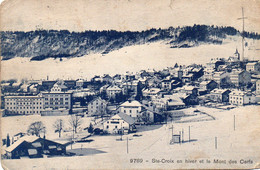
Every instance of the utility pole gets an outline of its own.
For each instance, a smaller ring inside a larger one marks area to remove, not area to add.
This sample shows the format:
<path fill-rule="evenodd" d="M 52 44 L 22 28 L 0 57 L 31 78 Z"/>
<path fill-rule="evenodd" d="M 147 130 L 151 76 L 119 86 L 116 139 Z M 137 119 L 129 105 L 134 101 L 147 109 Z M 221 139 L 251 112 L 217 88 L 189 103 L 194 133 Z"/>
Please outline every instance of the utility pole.
<path fill-rule="evenodd" d="M 217 149 L 217 137 L 215 137 L 215 149 Z"/>
<path fill-rule="evenodd" d="M 234 124 L 233 122 L 234 126 L 234 132 L 235 130 L 235 122 L 236 124 L 235 119 L 235 114 L 234 116 Z"/>
<path fill-rule="evenodd" d="M 172 139 L 173 137 L 173 124 L 172 126 Z"/>
<path fill-rule="evenodd" d="M 242 6 L 242 18 L 238 18 L 238 20 L 242 20 L 243 25 L 242 26 L 242 57 L 241 59 L 243 62 L 244 58 L 244 36 L 245 30 L 244 29 L 245 21 L 244 20 L 248 18 L 246 17 L 244 17 L 244 10 Z"/>
<path fill-rule="evenodd" d="M 182 144 L 184 141 L 184 129 L 182 127 Z"/>
<path fill-rule="evenodd" d="M 180 140 L 179 143 L 181 144 L 182 139 L 181 138 L 181 131 L 179 131 L 179 136 Z"/>
<path fill-rule="evenodd" d="M 128 136 L 127 138 L 127 155 L 128 153 Z"/>
<path fill-rule="evenodd" d="M 189 127 L 189 143 L 190 141 L 190 125 Z"/>

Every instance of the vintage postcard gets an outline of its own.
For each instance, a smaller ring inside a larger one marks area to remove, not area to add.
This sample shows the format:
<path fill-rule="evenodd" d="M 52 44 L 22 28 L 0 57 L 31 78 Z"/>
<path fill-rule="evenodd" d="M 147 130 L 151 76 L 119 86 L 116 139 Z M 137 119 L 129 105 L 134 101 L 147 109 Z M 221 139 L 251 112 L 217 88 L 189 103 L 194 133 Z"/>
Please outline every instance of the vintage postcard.
<path fill-rule="evenodd" d="M 98 169 L 260 169 L 260 6 L 260 0 L 47 0 L 6 0 L 1 3 L 0 14 L 1 95 L 1 166 L 7 170 L 30 169 L 45 170 Z"/>

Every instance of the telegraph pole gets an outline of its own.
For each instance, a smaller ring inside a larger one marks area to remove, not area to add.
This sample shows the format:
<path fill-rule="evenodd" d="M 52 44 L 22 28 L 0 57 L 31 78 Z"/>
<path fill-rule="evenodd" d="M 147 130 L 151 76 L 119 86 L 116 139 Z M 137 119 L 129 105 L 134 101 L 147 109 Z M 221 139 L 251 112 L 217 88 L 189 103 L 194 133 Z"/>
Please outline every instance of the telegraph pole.
<path fill-rule="evenodd" d="M 235 119 L 235 114 L 234 116 L 234 124 L 233 122 L 234 126 L 234 132 L 235 130 L 235 122 L 236 124 Z"/>
<path fill-rule="evenodd" d="M 127 138 L 127 155 L 128 153 L 128 136 Z"/>
<path fill-rule="evenodd" d="M 243 62 L 244 58 L 244 36 L 245 30 L 244 29 L 245 21 L 244 20 L 248 18 L 246 17 L 244 17 L 244 10 L 242 6 L 242 18 L 238 18 L 238 20 L 242 20 L 242 24 L 243 22 L 242 27 L 242 57 L 241 59 Z"/>
<path fill-rule="evenodd" d="M 189 143 L 190 141 L 190 125 L 189 127 Z"/>

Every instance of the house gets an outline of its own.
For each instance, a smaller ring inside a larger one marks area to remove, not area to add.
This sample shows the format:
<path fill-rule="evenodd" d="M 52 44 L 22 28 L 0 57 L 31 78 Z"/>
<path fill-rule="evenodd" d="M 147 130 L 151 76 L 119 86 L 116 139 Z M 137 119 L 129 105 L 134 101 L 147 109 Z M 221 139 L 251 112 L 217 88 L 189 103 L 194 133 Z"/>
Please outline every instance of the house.
<path fill-rule="evenodd" d="M 219 84 L 217 85 L 221 85 L 220 86 L 229 82 L 229 74 L 223 71 L 218 71 L 220 72 L 214 72 L 213 76 L 213 80 L 217 83 Z"/>
<path fill-rule="evenodd" d="M 135 100 L 133 101 L 127 101 L 120 105 L 119 107 L 120 113 L 124 113 L 135 119 L 137 119 L 139 117 L 142 110 L 142 104 L 139 102 Z"/>
<path fill-rule="evenodd" d="M 209 95 L 209 97 L 212 101 L 217 102 L 229 102 L 229 94 L 231 91 L 227 89 L 215 89 L 211 91 Z"/>
<path fill-rule="evenodd" d="M 148 96 L 154 96 L 158 94 L 161 90 L 162 89 L 156 88 L 146 88 L 148 89 L 144 89 L 142 90 L 143 96 L 147 97 Z"/>
<path fill-rule="evenodd" d="M 185 106 L 185 104 L 182 99 L 183 95 L 184 94 L 179 93 L 175 93 L 171 95 L 164 95 L 164 98 L 161 98 L 165 100 L 166 108 L 166 110 L 172 110 L 183 109 Z"/>
<path fill-rule="evenodd" d="M 173 84 L 177 83 L 176 82 L 176 80 L 166 79 L 164 79 L 161 83 L 161 88 L 164 90 L 171 90 L 173 88 Z"/>
<path fill-rule="evenodd" d="M 238 87 L 239 86 L 243 86 L 249 84 L 247 83 L 251 83 L 251 76 L 249 72 L 244 70 L 235 70 L 234 68 L 230 74 L 230 80 L 232 84 Z"/>
<path fill-rule="evenodd" d="M 188 72 L 188 74 L 193 74 L 193 79 L 191 80 L 195 80 L 201 77 L 202 75 L 203 77 L 204 71 L 203 73 L 203 68 L 200 67 L 200 68 L 193 67 L 195 68 L 191 68 Z"/>
<path fill-rule="evenodd" d="M 111 83 L 113 82 L 113 79 L 110 75 L 106 74 L 101 78 L 102 80 L 102 82 Z"/>
<path fill-rule="evenodd" d="M 10 159 L 18 159 L 26 157 L 29 158 L 40 158 L 44 156 L 44 155 L 49 156 L 58 155 L 62 155 L 66 154 L 66 146 L 62 144 L 49 140 L 35 136 L 27 136 L 27 135 L 22 137 L 15 142 L 10 146 L 5 149 L 7 158 Z"/>
<path fill-rule="evenodd" d="M 20 88 L 22 92 L 29 92 L 29 90 L 30 84 L 27 84 L 25 83 L 21 85 Z"/>
<path fill-rule="evenodd" d="M 246 66 L 246 71 L 251 72 L 255 72 L 259 71 L 259 63 L 257 62 L 249 62 L 251 63 L 247 63 Z"/>
<path fill-rule="evenodd" d="M 56 82 L 57 81 L 52 81 L 46 80 L 48 81 L 42 81 L 42 86 L 44 90 L 49 91 L 50 91 L 53 86 Z"/>
<path fill-rule="evenodd" d="M 96 75 L 97 76 L 94 76 L 91 80 L 91 82 L 101 82 L 101 77 Z"/>
<path fill-rule="evenodd" d="M 147 109 L 143 111 L 142 110 L 141 115 L 138 121 L 141 122 L 148 124 L 151 123 L 163 122 L 164 118 L 163 120 L 163 115 L 157 112 Z"/>
<path fill-rule="evenodd" d="M 194 79 L 194 75 L 191 73 L 187 73 L 189 74 L 184 74 L 182 77 L 183 82 L 190 82 Z"/>
<path fill-rule="evenodd" d="M 65 81 L 61 80 L 60 79 L 60 83 L 66 86 L 68 90 L 69 89 L 75 89 L 76 85 L 76 80 L 63 80 Z"/>
<path fill-rule="evenodd" d="M 103 123 L 103 131 L 112 134 L 123 134 L 127 133 L 134 132 L 136 131 L 135 122 L 135 120 L 131 117 L 128 115 L 124 113 L 119 113 L 115 115 L 108 120 Z"/>
<path fill-rule="evenodd" d="M 239 105 L 253 104 L 256 103 L 256 95 L 250 92 L 248 92 L 237 90 L 235 90 L 229 93 L 229 102 L 230 104 Z"/>
<path fill-rule="evenodd" d="M 162 80 L 156 76 L 152 77 L 151 77 L 147 79 L 147 83 L 148 87 L 160 87 L 161 86 L 161 82 Z"/>
<path fill-rule="evenodd" d="M 84 80 L 83 79 L 80 79 L 76 80 L 76 87 L 79 88 L 83 88 L 84 82 Z"/>
<path fill-rule="evenodd" d="M 209 92 L 217 87 L 218 85 L 214 80 L 210 80 L 208 81 L 202 81 L 199 85 L 199 91 L 204 91 Z"/>
<path fill-rule="evenodd" d="M 115 98 L 116 96 L 116 94 L 118 94 L 122 92 L 122 89 L 115 85 L 111 85 L 113 86 L 109 86 L 106 90 L 107 96 L 110 98 Z"/>
<path fill-rule="evenodd" d="M 39 93 L 39 85 L 37 84 L 31 84 L 29 87 L 29 92 L 32 93 L 37 93 L 35 94 Z"/>
<path fill-rule="evenodd" d="M 56 82 L 51 89 L 51 92 L 57 93 L 58 92 L 66 92 L 68 89 L 68 87 L 64 85 L 64 82 L 59 83 L 61 82 Z"/>
<path fill-rule="evenodd" d="M 211 62 L 206 63 L 206 67 L 209 68 L 214 69 L 214 70 L 218 68 L 220 65 L 224 65 L 225 63 L 224 59 L 222 58 L 213 58 L 209 61 Z"/>
<path fill-rule="evenodd" d="M 87 108 L 88 106 L 88 115 L 92 116 L 97 115 L 103 115 L 107 113 L 107 102 L 99 97 L 89 102 Z"/>
<path fill-rule="evenodd" d="M 174 91 L 175 92 L 180 93 L 184 93 L 189 94 L 198 95 L 198 88 L 194 86 L 186 85 L 185 86 L 176 88 Z"/>
<path fill-rule="evenodd" d="M 123 83 L 122 86 L 123 92 L 124 94 L 128 94 L 129 93 L 134 94 L 136 95 L 138 91 L 141 87 L 141 82 L 137 81 L 139 80 L 135 80 L 133 81 L 128 81 Z"/>

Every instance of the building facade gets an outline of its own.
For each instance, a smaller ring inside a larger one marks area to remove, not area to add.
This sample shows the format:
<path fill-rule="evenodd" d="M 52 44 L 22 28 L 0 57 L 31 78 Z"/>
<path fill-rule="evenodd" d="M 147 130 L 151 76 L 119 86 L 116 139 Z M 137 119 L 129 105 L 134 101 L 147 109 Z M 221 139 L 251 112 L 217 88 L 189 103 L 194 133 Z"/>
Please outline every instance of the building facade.
<path fill-rule="evenodd" d="M 254 104 L 256 103 L 256 98 L 255 94 L 248 92 L 236 90 L 232 91 L 229 95 L 229 102 L 230 104 L 239 105 Z"/>
<path fill-rule="evenodd" d="M 123 113 L 118 113 L 120 114 L 115 115 L 105 122 L 104 122 L 103 126 L 103 130 L 109 133 L 114 134 L 121 134 L 128 133 L 135 130 L 135 122 L 133 118 L 128 115 L 127 115 Z"/>
<path fill-rule="evenodd" d="M 111 86 L 107 88 L 106 93 L 107 91 L 107 96 L 110 98 L 115 98 L 116 96 L 116 94 L 118 94 L 122 92 L 122 89 L 117 86 Z"/>
<path fill-rule="evenodd" d="M 24 115 L 35 114 L 39 114 L 43 111 L 44 107 L 44 99 L 42 96 L 38 95 L 39 96 L 6 96 L 4 97 L 5 105 L 5 110 L 7 114 L 19 114 Z"/>
<path fill-rule="evenodd" d="M 102 115 L 106 114 L 107 110 L 107 103 L 104 99 L 103 101 L 100 97 L 98 98 L 97 98 L 93 100 L 88 103 L 88 115 L 92 116 L 95 115 Z"/>
<path fill-rule="evenodd" d="M 249 72 L 245 71 L 233 70 L 231 74 L 230 75 L 230 79 L 231 83 L 235 85 L 236 86 L 246 85 L 251 82 L 251 76 Z"/>
<path fill-rule="evenodd" d="M 136 118 L 140 116 L 140 113 L 142 109 L 142 104 L 140 102 L 136 101 L 128 101 L 124 102 L 124 103 L 120 105 L 120 113 L 123 113 L 129 115 L 131 117 Z"/>
<path fill-rule="evenodd" d="M 42 97 L 44 98 L 44 109 L 50 109 L 55 110 L 62 109 L 71 110 L 72 108 L 72 93 L 64 92 L 57 93 L 51 92 L 47 92 L 49 93 L 42 93 Z"/>

